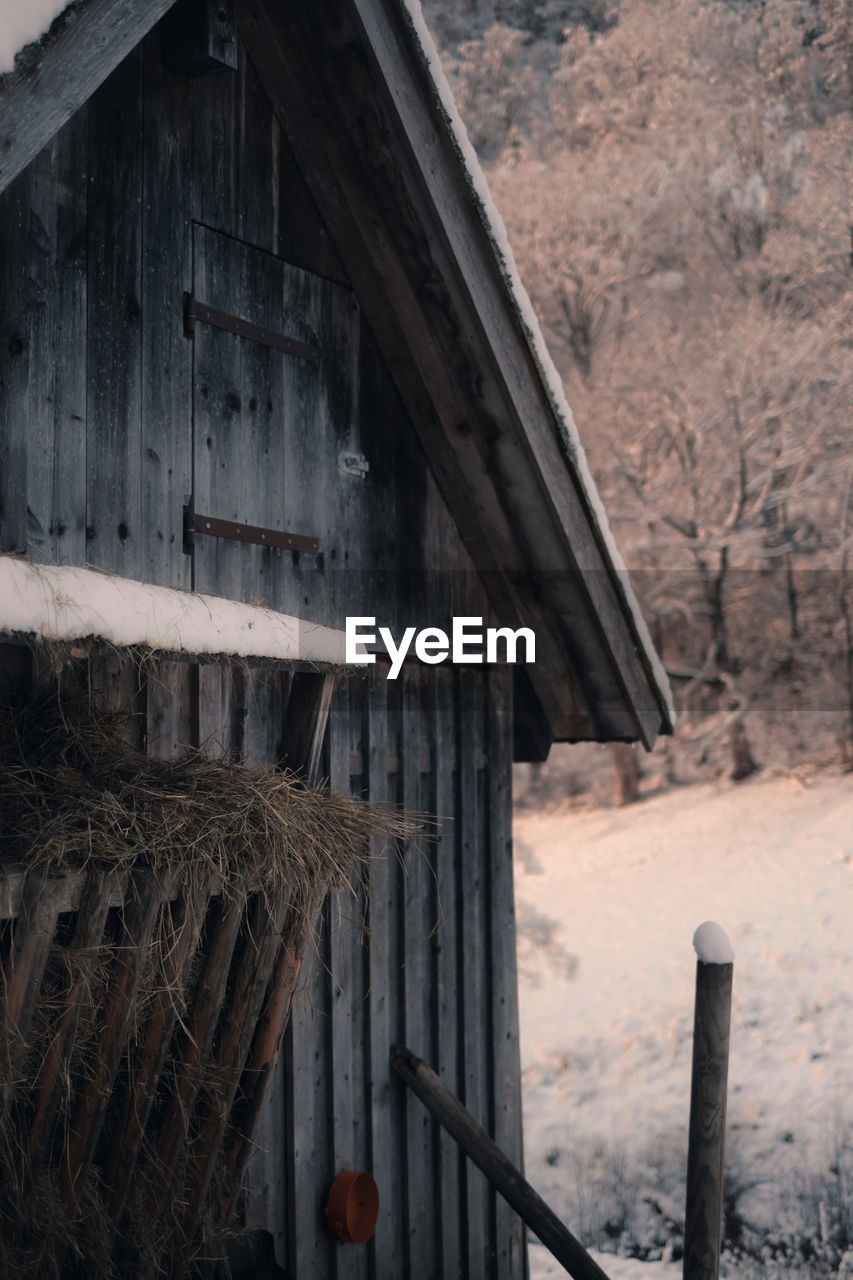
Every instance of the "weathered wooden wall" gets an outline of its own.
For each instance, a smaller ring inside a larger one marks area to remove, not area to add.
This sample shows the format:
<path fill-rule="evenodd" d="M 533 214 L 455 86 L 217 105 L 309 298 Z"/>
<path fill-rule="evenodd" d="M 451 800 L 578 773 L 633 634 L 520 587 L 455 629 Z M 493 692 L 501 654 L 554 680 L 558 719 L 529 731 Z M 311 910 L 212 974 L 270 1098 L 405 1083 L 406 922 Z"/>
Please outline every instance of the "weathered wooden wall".
<path fill-rule="evenodd" d="M 510 828 L 511 690 L 507 669 L 482 672 L 412 666 L 393 684 L 380 675 L 341 687 L 333 703 L 327 740 L 330 783 L 380 804 L 402 804 L 410 811 L 440 816 L 436 839 L 424 839 L 396 856 L 389 852 L 373 865 L 366 906 L 359 894 L 329 908 L 319 961 L 295 1006 L 286 1051 L 284 1109 L 274 1102 L 267 1115 L 268 1148 L 258 1155 L 251 1175 L 255 1198 L 248 1222 L 277 1221 L 277 1247 L 295 1276 L 348 1278 L 521 1277 L 524 1273 L 521 1224 L 420 1105 L 390 1074 L 389 1047 L 403 1041 L 431 1063 L 520 1165 L 521 1155 L 514 922 Z M 379 1184 L 381 1209 L 376 1238 L 365 1248 L 334 1245 L 324 1228 L 322 1212 L 330 1180 L 342 1167 L 371 1169 Z M 284 1202 L 292 1212 L 290 1227 L 275 1209 Z"/>
<path fill-rule="evenodd" d="M 60 563 L 87 564 L 164 585 L 204 589 L 340 626 L 346 613 L 374 614 L 395 627 L 407 617 L 439 624 L 457 598 L 485 609 L 471 566 L 331 244 L 248 57 L 241 51 L 238 71 L 191 79 L 164 69 L 159 27 L 131 55 L 0 199 L 0 548 Z M 188 555 L 182 532 L 187 503 L 205 515 L 317 537 L 317 556 L 199 537 Z M 185 292 L 209 304 L 318 347 L 316 365 L 199 322 L 189 338 L 183 325 Z M 364 478 L 343 468 L 344 455 L 362 455 L 370 468 Z"/>
<path fill-rule="evenodd" d="M 485 597 L 334 250 L 246 55 L 237 71 L 191 80 L 165 70 L 155 29 L 0 200 L 0 549 L 61 563 L 88 564 L 165 585 L 209 590 L 341 627 L 346 614 L 376 615 L 387 626 L 440 624 L 452 614 L 487 614 Z M 252 1177 L 247 1222 L 273 1231 L 278 1256 L 298 1278 L 521 1277 L 526 1267 L 519 1224 L 389 1071 L 388 1046 L 399 1039 L 430 1061 L 516 1160 L 522 1158 L 510 838 L 511 684 L 508 671 L 411 667 L 394 683 L 378 669 L 338 685 L 328 731 L 325 771 L 334 787 L 441 818 L 438 839 L 376 861 L 367 893 L 328 907 L 318 961 L 297 1005 Z M 140 691 L 127 667 L 106 665 L 99 678 L 115 700 L 129 696 L 143 709 L 146 749 L 169 756 L 191 744 L 261 765 L 279 761 L 289 677 L 279 672 L 165 663 Z M 331 1178 L 343 1166 L 371 1168 L 379 1183 L 382 1207 L 375 1240 L 361 1248 L 334 1245 L 321 1213 Z M 198 539 L 192 555 L 183 548 L 184 505 L 207 514 L 318 537 L 318 556 Z M 205 301 L 319 346 L 316 366 L 203 325 L 185 336 L 182 296 L 191 291 Z M 371 468 L 364 479 L 340 466 L 343 453 L 363 454 Z"/>

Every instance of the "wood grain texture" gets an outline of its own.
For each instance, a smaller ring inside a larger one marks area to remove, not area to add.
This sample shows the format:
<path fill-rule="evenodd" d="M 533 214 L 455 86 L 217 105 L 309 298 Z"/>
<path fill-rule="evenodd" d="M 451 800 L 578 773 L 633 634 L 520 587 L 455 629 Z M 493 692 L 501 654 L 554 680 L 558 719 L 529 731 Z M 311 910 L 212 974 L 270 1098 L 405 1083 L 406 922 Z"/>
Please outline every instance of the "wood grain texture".
<path fill-rule="evenodd" d="M 405 852 L 405 894 L 403 940 L 404 1028 L 407 1041 L 419 1047 L 418 1052 L 431 1058 L 435 1051 L 435 985 L 433 979 L 433 940 L 437 924 L 436 886 L 430 851 L 425 842 L 416 838 L 408 842 Z M 435 1202 L 437 1133 L 430 1117 L 408 1097 L 406 1108 L 406 1171 L 405 1182 L 409 1253 L 407 1273 L 414 1280 L 425 1280 L 437 1273 L 438 1227 Z M 412 815 L 424 811 L 432 754 L 432 670 L 414 666 L 404 676 L 401 732 L 403 808 Z"/>
<path fill-rule="evenodd" d="M 722 1233 L 727 1087 L 733 964 L 708 964 L 698 961 L 697 966 L 691 1086 L 683 1274 L 686 1280 L 719 1280 Z"/>
<path fill-rule="evenodd" d="M 74 1043 L 81 1003 L 85 998 L 88 984 L 84 961 L 87 952 L 100 944 L 108 911 L 117 890 L 116 878 L 97 869 L 88 873 L 77 907 L 78 913 L 72 942 L 68 954 L 73 976 L 66 995 L 63 1010 L 57 1021 L 56 1031 L 43 1060 L 37 1087 L 34 1113 L 28 1136 L 29 1176 L 35 1177 L 48 1157 L 63 1096 L 67 1088 L 65 1073 Z"/>
<path fill-rule="evenodd" d="M 458 976 L 460 948 L 464 947 L 461 920 L 460 880 L 462 827 L 457 806 L 457 710 L 454 699 L 455 675 L 452 669 L 441 667 L 435 670 L 435 773 L 434 810 L 439 823 L 435 856 L 438 896 L 439 928 L 436 943 L 437 1064 L 440 1075 L 455 1093 L 461 1093 L 463 1086 L 462 1003 Z M 441 1274 L 459 1275 L 464 1224 L 460 1211 L 464 1181 L 464 1157 L 450 1135 L 443 1128 L 438 1135 L 437 1171 L 441 1250 Z"/>
<path fill-rule="evenodd" d="M 494 1086 L 492 1133 L 497 1144 L 520 1171 L 524 1170 L 521 1122 L 521 1067 L 520 1058 L 516 936 L 512 844 L 512 670 L 508 667 L 490 669 L 487 674 L 486 742 L 488 749 L 488 832 L 487 855 L 490 867 L 489 940 L 491 951 L 491 1018 Z M 502 1280 L 519 1275 L 527 1251 L 522 1221 L 500 1195 L 496 1202 L 496 1278 Z"/>
<path fill-rule="evenodd" d="M 483 766 L 485 704 L 482 673 L 455 668 L 458 713 L 457 776 L 457 810 L 460 835 L 458 944 L 457 948 L 457 979 L 461 995 L 463 1082 L 464 1105 L 479 1123 L 487 1127 L 490 1121 L 491 1060 L 490 955 L 484 943 L 488 935 L 488 863 L 484 838 L 487 828 Z M 492 1232 L 493 1192 L 482 1172 L 468 1165 L 464 1169 L 465 1194 L 467 1205 L 466 1240 L 469 1273 L 491 1277 L 495 1243 Z"/>
<path fill-rule="evenodd" d="M 368 1024 L 366 1033 L 369 1062 L 369 1109 L 371 1168 L 380 1186 L 380 1209 L 375 1235 L 367 1246 L 371 1265 L 375 1275 L 402 1274 L 402 1223 L 400 1193 L 400 1162 L 395 1107 L 390 1086 L 388 1055 L 396 1034 L 396 993 L 393 949 L 396 893 L 399 884 L 395 849 L 375 850 L 369 870 L 368 923 L 370 942 L 368 962 Z M 389 780 L 387 762 L 389 746 L 388 687 L 383 673 L 374 671 L 370 675 L 368 696 L 367 759 L 368 796 L 372 804 L 393 805 L 396 801 L 396 776 Z"/>
<path fill-rule="evenodd" d="M 141 208 L 142 176 L 142 49 L 138 46 L 89 104 L 89 158 L 87 329 L 87 558 L 93 565 L 131 577 L 137 576 L 145 535 L 141 522 L 141 299 L 142 293 Z"/>
<path fill-rule="evenodd" d="M 141 520 L 146 535 L 138 575 L 153 583 L 184 588 L 191 586 L 191 561 L 183 551 L 183 511 L 192 491 L 192 347 L 183 329 L 183 292 L 192 289 L 192 240 L 190 220 L 193 139 L 191 103 L 184 78 L 163 69 L 161 31 L 155 30 L 144 44 L 142 177 Z"/>
<path fill-rule="evenodd" d="M 24 881 L 20 911 L 15 921 L 9 959 L 9 976 L 4 985 L 2 1008 L 2 1022 L 6 1032 L 16 1044 L 23 1046 L 27 1039 L 34 1014 L 61 902 L 59 895 L 51 892 L 41 876 L 31 873 Z"/>
<path fill-rule="evenodd" d="M 0 407 L 3 465 L 0 469 L 0 546 L 10 550 L 26 548 L 48 561 L 79 563 L 85 558 L 86 394 L 84 350 L 86 330 L 86 263 L 87 115 L 85 108 L 63 128 L 0 201 L 0 270 L 6 273 L 0 306 L 0 379 L 3 385 Z"/>
<path fill-rule="evenodd" d="M 165 889 L 149 871 L 132 873 L 120 922 L 120 934 L 116 944 L 116 954 L 103 1015 L 102 1031 L 96 1057 L 83 1087 L 78 1094 L 70 1124 L 62 1181 L 62 1195 L 66 1210 L 78 1210 L 77 1194 L 84 1186 L 110 1100 L 113 1086 L 130 1027 L 148 948 L 159 909 L 166 895 Z"/>
<path fill-rule="evenodd" d="M 42 52 L 34 73 L 9 75 L 0 89 L 0 191 L 4 190 L 97 89 L 161 18 L 174 0 L 89 0 L 71 19 Z"/>

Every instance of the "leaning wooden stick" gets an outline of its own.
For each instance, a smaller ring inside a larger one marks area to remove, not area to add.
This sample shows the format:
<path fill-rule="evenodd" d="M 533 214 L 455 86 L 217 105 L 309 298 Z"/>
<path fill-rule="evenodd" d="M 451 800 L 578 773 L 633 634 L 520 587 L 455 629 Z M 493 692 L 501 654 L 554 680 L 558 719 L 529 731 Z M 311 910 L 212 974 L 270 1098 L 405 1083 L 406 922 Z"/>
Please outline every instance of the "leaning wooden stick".
<path fill-rule="evenodd" d="M 722 1237 L 724 1154 L 730 1019 L 734 954 L 725 932 L 713 922 L 706 922 L 697 929 L 693 939 L 698 957 L 697 966 L 685 1222 L 684 1280 L 718 1280 Z"/>
<path fill-rule="evenodd" d="M 608 1280 L 606 1274 L 524 1178 L 488 1134 L 426 1063 L 402 1045 L 392 1045 L 391 1062 L 395 1070 L 520 1216 L 542 1243 L 575 1280 Z"/>

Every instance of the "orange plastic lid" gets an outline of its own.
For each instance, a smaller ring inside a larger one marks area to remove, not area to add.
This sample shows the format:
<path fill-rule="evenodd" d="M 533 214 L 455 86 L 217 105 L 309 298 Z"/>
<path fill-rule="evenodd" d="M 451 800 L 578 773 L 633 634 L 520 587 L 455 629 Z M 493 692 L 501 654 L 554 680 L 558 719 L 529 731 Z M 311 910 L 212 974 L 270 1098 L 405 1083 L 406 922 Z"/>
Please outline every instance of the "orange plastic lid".
<path fill-rule="evenodd" d="M 342 1170 L 334 1180 L 330 1189 L 325 1211 L 327 1223 L 331 1234 L 339 1241 L 345 1243 L 364 1243 L 372 1237 L 377 1223 L 379 1204 L 379 1196 L 377 1184 L 369 1172 Z"/>

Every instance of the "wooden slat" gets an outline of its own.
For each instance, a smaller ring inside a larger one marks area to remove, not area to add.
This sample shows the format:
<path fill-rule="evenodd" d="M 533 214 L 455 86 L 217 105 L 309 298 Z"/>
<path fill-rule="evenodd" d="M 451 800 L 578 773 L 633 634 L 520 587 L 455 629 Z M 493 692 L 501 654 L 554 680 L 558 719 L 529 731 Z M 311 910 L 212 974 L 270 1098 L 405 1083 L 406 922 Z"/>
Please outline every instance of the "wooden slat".
<path fill-rule="evenodd" d="M 173 1271 L 176 1280 L 183 1274 L 189 1262 L 231 1110 L 280 947 L 281 937 L 290 907 L 289 900 L 283 897 L 279 902 L 268 902 L 263 894 L 257 894 L 244 929 L 243 946 L 229 983 L 229 998 L 225 1004 L 217 1038 L 213 1077 L 201 1096 L 200 1114 L 187 1179 L 181 1241 L 177 1242 L 176 1254 L 179 1260 Z"/>
<path fill-rule="evenodd" d="M 284 1043 L 284 1079 L 287 1168 L 286 1242 L 288 1271 L 310 1280 L 334 1276 L 335 1245 L 325 1228 L 322 1213 L 327 1191 L 334 1175 L 333 1160 L 331 1054 L 331 1015 L 328 973 L 330 966 L 329 901 L 324 906 L 316 941 L 317 954 L 307 957 L 303 982 L 295 995 Z M 304 774 L 309 785 L 315 785 L 329 761 L 322 750 L 334 686 L 324 677 L 302 673 L 293 680 L 286 715 L 282 763 Z"/>
<path fill-rule="evenodd" d="M 247 1230 L 267 1230 L 272 1234 L 275 1257 L 280 1266 L 286 1261 L 286 1229 L 287 1175 L 284 1065 L 279 1043 L 276 1047 L 276 1063 L 263 1108 L 256 1122 L 251 1157 L 246 1172 L 246 1215 L 245 1226 Z M 247 673 L 245 753 L 245 763 L 251 767 L 272 767 L 280 762 L 284 729 L 285 707 L 290 685 L 290 673 L 279 671 L 253 671 Z M 287 953 L 283 950 L 277 963 L 277 971 L 264 1020 L 270 1026 L 275 1014 L 269 1007 L 274 999 L 292 1000 L 293 993 L 288 994 Z M 263 1063 L 265 1050 L 253 1047 L 253 1061 Z"/>
<path fill-rule="evenodd" d="M 331 1048 L 330 1031 L 329 986 L 324 968 L 329 966 L 328 913 L 326 909 L 318 943 L 319 952 L 294 1000 L 285 1044 L 288 1153 L 291 1162 L 288 1173 L 287 1271 L 303 1280 L 324 1280 L 335 1275 L 335 1246 L 325 1227 L 323 1211 L 329 1186 L 334 1175 L 331 1124 L 332 1086 L 329 1073 Z"/>
<path fill-rule="evenodd" d="M 34 1112 L 28 1135 L 28 1171 L 30 1177 L 35 1177 L 48 1154 L 65 1087 L 64 1072 L 74 1045 L 80 1002 L 86 991 L 87 979 L 82 963 L 86 953 L 100 944 L 108 911 L 119 888 L 116 877 L 94 869 L 87 876 L 77 909 L 78 914 L 68 959 L 70 972 L 75 975 L 64 998 L 63 1010 L 43 1061 L 37 1087 Z"/>
<path fill-rule="evenodd" d="M 405 851 L 406 870 L 403 967 L 405 1032 L 407 1043 L 420 1046 L 418 1052 L 431 1059 L 434 1055 L 434 995 L 431 933 L 435 927 L 435 886 L 427 850 L 412 840 Z M 436 1223 L 434 1197 L 436 1131 L 432 1119 L 408 1096 L 406 1106 L 406 1186 L 408 1245 L 407 1274 L 415 1280 L 432 1276 L 436 1269 Z M 402 722 L 402 754 L 403 806 L 407 813 L 418 813 L 423 807 L 420 760 L 429 744 L 432 711 L 428 700 L 432 671 L 413 667 L 406 672 L 403 693 Z"/>
<path fill-rule="evenodd" d="M 198 222 L 217 229 L 241 241 L 273 252 L 277 248 L 279 195 L 277 156 L 279 127 L 253 68 L 238 42 L 238 70 L 195 79 L 188 88 L 193 102 L 195 147 L 194 216 Z"/>
<path fill-rule="evenodd" d="M 484 797 L 477 757 L 483 751 L 484 697 L 482 673 L 457 668 L 458 730 L 457 800 L 460 843 L 459 892 L 460 896 L 459 979 L 462 1003 L 463 1097 L 465 1106 L 481 1124 L 489 1124 L 489 1047 L 490 1043 L 489 992 L 484 939 L 488 936 L 486 866 Z M 494 1195 L 484 1175 L 468 1164 L 465 1169 L 468 1268 L 472 1275 L 491 1275 L 491 1213 Z"/>
<path fill-rule="evenodd" d="M 67 124 L 0 200 L 0 375 L 5 390 L 0 404 L 3 463 L 0 469 L 0 549 L 9 550 L 31 548 L 49 559 L 82 562 L 85 557 L 85 508 L 86 406 L 85 361 L 80 358 L 86 331 L 86 259 L 87 115 L 85 109 Z"/>
<path fill-rule="evenodd" d="M 27 411 L 29 371 L 28 254 L 24 249 L 28 241 L 30 184 L 28 174 L 22 174 L 0 200 L 0 243 L 4 247 L 0 257 L 0 371 L 4 393 L 0 400 L 0 537 L 0 552 L 24 552 L 27 541 Z"/>
<path fill-rule="evenodd" d="M 198 668 L 195 674 L 198 684 L 197 717 L 197 742 L 200 750 L 213 759 L 224 759 L 240 760 L 242 752 L 243 723 L 242 716 L 242 696 L 243 684 L 242 673 L 235 668 L 206 665 Z"/>
<path fill-rule="evenodd" d="M 122 916 L 122 929 L 104 1010 L 97 1055 L 76 1103 L 70 1125 L 66 1156 L 63 1168 L 62 1195 L 66 1209 L 76 1210 L 101 1130 L 121 1057 L 135 1012 L 135 1001 L 146 962 L 148 948 L 158 913 L 167 891 L 151 872 L 143 870 L 132 874 Z"/>
<path fill-rule="evenodd" d="M 158 759 L 171 760 L 183 757 L 195 741 L 197 670 L 186 663 L 150 659 L 146 664 L 147 744 L 148 753 Z"/>
<path fill-rule="evenodd" d="M 2 1007 L 2 1022 L 6 1032 L 20 1044 L 24 1044 L 28 1036 L 61 904 L 59 895 L 51 892 L 50 883 L 37 873 L 27 875 L 23 890 L 21 909 L 14 926 L 9 964 L 10 972 L 5 984 Z"/>
<path fill-rule="evenodd" d="M 396 1120 L 389 1079 L 388 1056 L 397 1025 L 394 993 L 393 920 L 397 875 L 395 851 L 388 849 L 382 858 L 374 857 L 369 868 L 368 925 L 370 935 L 368 989 L 369 1104 L 371 1168 L 380 1188 L 379 1216 L 375 1234 L 368 1247 L 373 1274 L 379 1274 L 380 1260 L 389 1275 L 402 1274 L 400 1211 L 400 1168 Z M 388 746 L 387 707 L 388 686 L 383 674 L 373 670 L 369 679 L 368 696 L 367 784 L 370 803 L 379 805 L 392 804 L 396 801 L 396 776 L 390 788 L 387 767 Z"/>
<path fill-rule="evenodd" d="M 351 1082 L 353 1121 L 353 1159 L 355 1169 L 371 1170 L 371 1162 L 369 1101 L 368 1026 L 368 996 L 369 982 L 368 963 L 369 935 L 366 931 L 367 920 L 366 879 L 361 868 L 353 874 L 353 897 L 346 900 L 349 922 L 351 981 L 350 999 L 352 1003 L 351 1031 L 353 1048 Z M 353 756 L 363 759 L 367 724 L 367 682 L 355 676 L 348 681 L 349 789 L 353 796 L 365 796 L 368 779 L 359 770 L 353 774 L 351 763 Z M 368 1250 L 362 1247 L 351 1251 L 348 1280 L 370 1280 L 369 1257 Z M 346 1280 L 339 1265 L 339 1280 Z"/>
<path fill-rule="evenodd" d="M 136 578 L 146 536 L 141 523 L 141 475 L 140 471 L 142 264 L 141 238 L 142 170 L 140 141 L 142 134 L 142 49 L 136 49 L 89 104 L 89 152 L 87 370 L 87 560 L 98 567 Z"/>
<path fill-rule="evenodd" d="M 346 893 L 331 901 L 329 915 L 329 973 L 331 1025 L 331 1072 L 332 1170 L 335 1175 L 342 1169 L 359 1169 L 364 1167 L 357 1157 L 355 1141 L 356 1116 L 363 1105 L 356 1092 L 356 1057 L 360 1050 L 353 1027 L 355 1006 L 363 997 L 359 972 L 354 966 L 353 932 L 357 925 L 358 903 Z M 349 692 L 347 684 L 341 683 L 333 700 L 329 721 L 329 781 L 331 793 L 341 795 L 350 795 L 349 757 L 351 753 Z M 359 1272 L 359 1259 L 366 1259 L 366 1251 L 362 1250 L 337 1250 L 336 1265 L 336 1280 L 355 1280 Z"/>
<path fill-rule="evenodd" d="M 486 739 L 490 754 L 488 768 L 488 844 L 490 900 L 488 915 L 488 944 L 491 949 L 491 983 L 494 1109 L 492 1131 L 495 1141 L 519 1171 L 523 1171 L 519 1030 L 511 814 L 512 760 L 512 671 L 507 667 L 493 668 L 487 673 L 487 716 Z M 496 1280 L 516 1280 L 524 1274 L 526 1247 L 522 1221 L 499 1195 L 495 1207 L 496 1229 Z"/>
<path fill-rule="evenodd" d="M 201 510 L 231 521 L 251 519 L 254 515 L 242 509 L 242 477 L 244 446 L 244 428 L 240 338 L 203 325 L 196 329 L 193 340 L 193 503 Z M 229 252 L 230 242 L 201 226 L 193 227 L 193 292 L 206 300 L 232 299 L 231 305 L 238 305 L 242 295 L 242 256 L 237 250 Z M 211 590 L 231 599 L 242 600 L 242 565 L 253 550 L 224 538 L 197 539 L 193 551 L 193 588 L 198 591 Z M 222 92 L 225 98 L 232 90 L 231 77 L 225 74 Z"/>
<path fill-rule="evenodd" d="M 174 1092 L 167 1108 L 151 1152 L 151 1169 L 156 1185 L 167 1187 L 171 1184 L 182 1147 L 185 1142 L 200 1083 L 200 1066 L 207 1061 L 225 995 L 231 961 L 242 919 L 246 898 L 237 892 L 222 907 L 222 916 L 211 931 L 203 967 L 193 996 L 191 1013 L 188 1019 L 180 1060 L 176 1065 Z"/>
<path fill-rule="evenodd" d="M 146 680 L 139 666 L 130 653 L 107 650 L 95 653 L 89 660 L 89 680 L 95 701 L 95 705 L 116 716 L 115 733 L 130 745 L 140 751 L 145 749 L 147 730 Z"/>
<path fill-rule="evenodd" d="M 245 672 L 246 688 L 246 717 L 244 747 L 244 760 L 249 767 L 268 768 L 281 764 L 285 724 L 286 707 L 289 696 L 292 672 L 255 670 Z"/>
<path fill-rule="evenodd" d="M 102 1171 L 105 1207 L 113 1223 L 117 1228 L 128 1196 L 156 1093 L 178 1014 L 178 1004 L 188 978 L 209 899 L 210 882 L 207 878 L 185 889 L 181 901 L 182 919 L 163 961 L 163 984 L 154 997 L 152 1009 L 141 1035 L 116 1132 Z"/>
<path fill-rule="evenodd" d="M 457 730 L 454 699 L 456 673 L 449 667 L 435 669 L 435 772 L 434 811 L 440 821 L 435 855 L 440 917 L 436 971 L 437 1034 L 438 1038 L 436 1062 L 442 1078 L 455 1093 L 460 1094 L 463 1088 L 461 1031 L 463 1027 L 459 978 L 460 957 L 464 955 L 464 936 L 461 932 L 461 904 L 459 886 L 462 826 L 457 810 Z M 451 1136 L 442 1130 L 439 1136 L 438 1165 L 441 1253 L 441 1274 L 451 1275 L 459 1270 L 462 1235 L 462 1216 L 463 1156 Z"/>
<path fill-rule="evenodd" d="M 192 242 L 189 216 L 192 174 L 192 115 L 186 79 L 163 69 L 161 31 L 151 32 L 144 45 L 144 65 L 142 158 L 144 189 L 149 195 L 142 205 L 142 260 L 143 270 L 141 378 L 141 519 L 145 534 L 140 573 L 144 580 L 174 587 L 191 586 L 191 558 L 184 554 L 182 530 L 184 504 L 191 494 L 192 379 L 191 346 L 183 332 L 182 295 L 192 287 Z"/>

